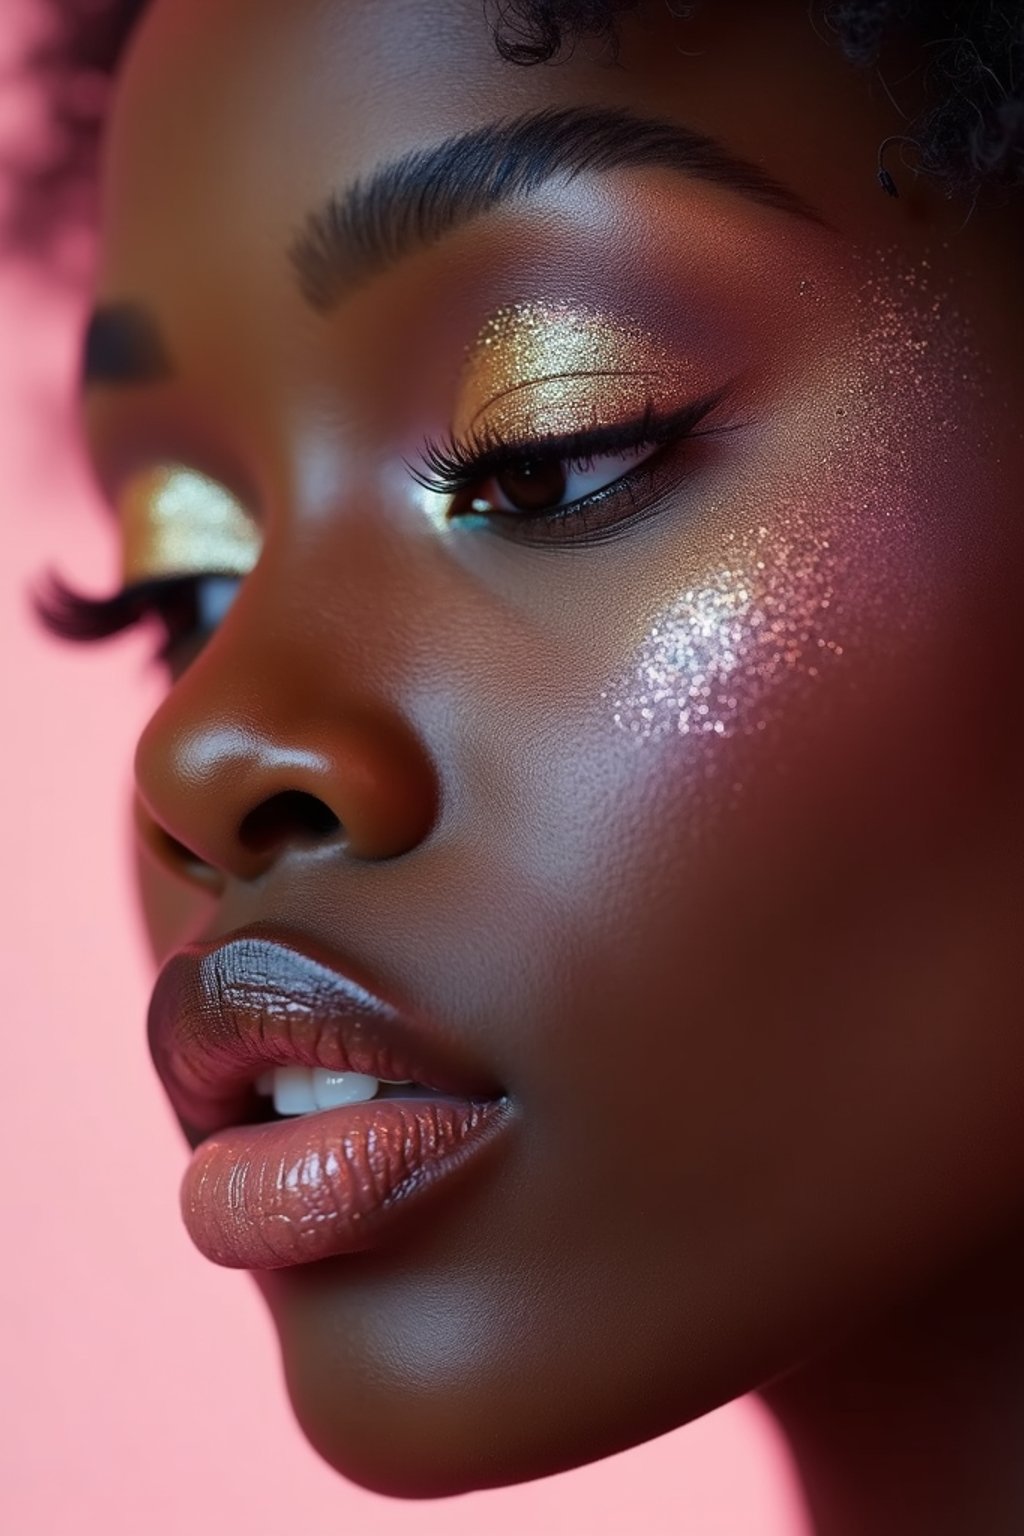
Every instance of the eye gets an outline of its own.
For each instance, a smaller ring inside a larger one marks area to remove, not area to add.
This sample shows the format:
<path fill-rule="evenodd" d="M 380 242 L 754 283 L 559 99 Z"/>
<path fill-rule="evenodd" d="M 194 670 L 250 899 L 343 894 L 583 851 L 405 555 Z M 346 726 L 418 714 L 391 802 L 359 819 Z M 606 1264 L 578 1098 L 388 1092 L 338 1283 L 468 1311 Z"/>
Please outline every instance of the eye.
<path fill-rule="evenodd" d="M 220 623 L 237 594 L 242 576 L 221 574 L 158 577 L 136 582 L 106 598 L 96 599 L 74 592 L 53 571 L 49 573 L 50 586 L 30 594 L 37 616 L 45 629 L 60 639 L 93 643 L 134 626 L 151 614 L 156 615 L 165 638 L 153 658 L 168 669 L 172 677 L 178 676 Z"/>
<path fill-rule="evenodd" d="M 536 513 L 553 512 L 593 495 L 611 485 L 632 467 L 651 456 L 654 449 L 641 445 L 629 451 L 588 456 L 572 460 L 550 453 L 514 459 L 494 474 L 483 484 L 480 494 L 471 496 L 468 509 L 479 514 L 495 511 Z"/>
<path fill-rule="evenodd" d="M 157 613 L 167 637 L 154 658 L 169 667 L 175 675 L 194 657 L 219 625 L 235 599 L 242 577 L 212 574 L 182 578 L 168 584 L 167 591 L 154 601 L 143 604 L 143 611 L 150 608 Z"/>
<path fill-rule="evenodd" d="M 666 414 L 649 401 L 642 415 L 633 420 L 605 425 L 595 424 L 571 433 L 514 442 L 490 428 L 472 432 L 466 439 L 425 440 L 421 466 L 405 461 L 416 482 L 451 500 L 445 515 L 449 522 L 481 523 L 506 536 L 528 543 L 599 542 L 613 537 L 656 509 L 700 460 L 700 440 L 734 430 L 740 422 L 704 425 L 705 419 L 730 396 L 734 380 Z"/>

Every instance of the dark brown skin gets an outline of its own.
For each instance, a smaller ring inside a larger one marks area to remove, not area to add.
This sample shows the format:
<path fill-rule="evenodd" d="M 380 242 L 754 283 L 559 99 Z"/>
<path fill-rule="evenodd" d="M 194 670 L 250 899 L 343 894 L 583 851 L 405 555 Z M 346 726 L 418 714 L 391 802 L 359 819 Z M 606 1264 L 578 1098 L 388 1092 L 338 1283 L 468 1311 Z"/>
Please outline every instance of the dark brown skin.
<path fill-rule="evenodd" d="M 471 1044 L 513 1097 L 517 1120 L 493 1161 L 391 1244 L 337 1261 L 255 1274 L 278 1328 L 292 1406 L 313 1447 L 348 1479 L 395 1496 L 437 1496 L 531 1479 L 608 1456 L 758 1390 L 791 1442 L 819 1536 L 1009 1535 L 1024 1527 L 1024 1132 L 1020 991 L 1022 559 L 1021 208 L 955 204 L 889 154 L 903 196 L 886 198 L 873 177 L 878 142 L 904 125 L 888 97 L 811 27 L 804 4 L 721 3 L 684 23 L 652 3 L 624 22 L 619 67 L 587 45 L 557 67 L 526 69 L 500 61 L 476 1 L 156 0 L 126 61 L 110 129 L 98 300 L 137 299 L 155 311 L 180 367 L 176 382 L 94 394 L 85 423 L 98 474 L 111 494 L 142 435 L 246 492 L 263 527 L 263 553 L 217 632 L 176 678 L 137 745 L 139 880 L 153 957 L 267 917 L 345 951 Z M 713 440 L 697 472 L 655 517 L 605 547 L 531 549 L 494 530 L 429 523 L 401 460 L 447 427 L 460 352 L 492 309 L 522 295 L 635 306 L 655 281 L 668 312 L 697 316 L 688 341 L 708 379 L 722 383 L 729 346 L 746 369 L 736 414 L 751 425 Z M 282 253 L 308 206 L 383 160 L 478 124 L 540 106 L 597 102 L 655 112 L 714 134 L 819 205 L 831 230 L 667 172 L 586 177 L 485 218 L 375 279 L 326 319 L 298 298 Z M 783 664 L 742 681 L 735 732 L 638 740 L 614 724 L 608 702 L 652 620 L 682 590 L 705 585 L 759 524 L 776 607 L 809 609 L 801 552 L 837 548 L 828 613 L 814 606 L 808 633 L 842 644 L 819 671 Z M 920 389 L 898 334 L 886 374 L 860 273 L 891 281 L 899 257 L 945 292 Z M 239 838 L 241 819 L 281 789 L 302 789 L 332 809 L 343 831 L 317 836 L 287 817 L 258 851 Z M 890 82 L 915 59 L 884 60 Z"/>

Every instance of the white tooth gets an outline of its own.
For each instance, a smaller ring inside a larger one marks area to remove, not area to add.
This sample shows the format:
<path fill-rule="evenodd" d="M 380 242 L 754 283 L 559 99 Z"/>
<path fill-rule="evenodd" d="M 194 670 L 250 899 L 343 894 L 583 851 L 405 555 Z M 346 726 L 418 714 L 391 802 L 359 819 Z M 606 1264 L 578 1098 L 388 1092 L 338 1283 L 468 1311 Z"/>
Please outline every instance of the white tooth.
<path fill-rule="evenodd" d="M 256 1090 L 258 1094 L 270 1095 L 273 1093 L 274 1083 L 274 1070 L 272 1067 L 262 1074 L 256 1081 Z"/>
<path fill-rule="evenodd" d="M 412 1084 L 415 1080 L 409 1079 L 392 1080 L 388 1079 L 379 1079 L 380 1082 L 392 1085 L 397 1085 Z"/>
<path fill-rule="evenodd" d="M 314 1099 L 311 1070 L 304 1066 L 276 1067 L 273 1072 L 273 1096 L 274 1108 L 279 1114 L 293 1115 L 311 1112 L 318 1107 Z"/>
<path fill-rule="evenodd" d="M 353 1072 L 337 1072 L 315 1067 L 312 1071 L 312 1092 L 318 1109 L 325 1109 L 372 1099 L 377 1093 L 379 1081 L 375 1076 Z"/>

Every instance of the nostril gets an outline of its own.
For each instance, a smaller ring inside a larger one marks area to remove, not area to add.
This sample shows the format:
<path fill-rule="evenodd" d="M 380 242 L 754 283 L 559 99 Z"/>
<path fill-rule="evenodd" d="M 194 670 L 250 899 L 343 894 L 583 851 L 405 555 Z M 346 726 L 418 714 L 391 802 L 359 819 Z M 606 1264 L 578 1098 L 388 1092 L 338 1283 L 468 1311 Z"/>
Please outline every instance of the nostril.
<path fill-rule="evenodd" d="M 153 825 L 149 835 L 150 846 L 164 860 L 178 869 L 183 870 L 190 875 L 208 876 L 211 872 L 211 866 L 197 856 L 194 851 L 160 826 Z"/>
<path fill-rule="evenodd" d="M 286 790 L 274 795 L 246 815 L 239 828 L 239 838 L 249 851 L 263 852 L 278 843 L 299 835 L 303 840 L 311 836 L 317 837 L 337 831 L 340 821 L 325 803 L 317 797 L 304 791 Z"/>

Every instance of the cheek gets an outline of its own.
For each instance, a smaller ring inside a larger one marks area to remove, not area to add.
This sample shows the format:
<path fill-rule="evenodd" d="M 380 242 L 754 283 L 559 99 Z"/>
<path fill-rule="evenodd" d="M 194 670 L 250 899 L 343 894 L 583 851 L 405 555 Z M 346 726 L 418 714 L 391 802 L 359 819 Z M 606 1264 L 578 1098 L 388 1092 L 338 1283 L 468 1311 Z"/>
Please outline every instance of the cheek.
<path fill-rule="evenodd" d="M 675 805 L 674 823 L 698 842 L 730 832 L 730 820 L 778 815 L 786 824 L 803 796 L 855 808 L 858 786 L 870 799 L 873 779 L 908 788 L 919 771 L 933 785 L 963 751 L 1020 652 L 1013 616 L 1018 605 L 1007 573 L 1018 566 L 1022 543 L 1016 485 L 1024 471 L 1024 437 L 980 356 L 969 325 L 920 269 L 891 260 L 891 269 L 862 257 L 846 301 L 847 327 L 841 343 L 809 349 L 800 398 L 777 412 L 733 487 L 708 512 L 720 530 L 697 579 L 662 584 L 647 627 L 598 696 L 607 726 L 633 750 L 632 773 L 647 795 L 658 784 Z"/>
<path fill-rule="evenodd" d="M 151 958 L 158 969 L 173 951 L 193 940 L 214 909 L 209 896 L 182 880 L 176 879 L 156 863 L 146 847 L 142 838 L 136 835 L 132 851 L 135 887 L 141 912 L 143 930 Z"/>
<path fill-rule="evenodd" d="M 927 404 L 942 402 L 935 382 L 914 419 L 883 437 L 877 413 L 826 445 L 830 472 L 762 498 L 707 578 L 671 592 L 614 679 L 595 679 L 596 708 L 547 768 L 545 809 L 521 834 L 519 869 L 536 850 L 535 874 L 555 869 L 561 903 L 537 904 L 518 926 L 519 983 L 543 1002 L 517 1018 L 519 1087 L 548 1204 L 517 1232 L 543 1254 L 552 1210 L 558 1211 L 558 1251 L 574 1254 L 573 1296 L 588 1320 L 611 1318 L 623 1290 L 639 1296 L 664 1354 L 701 1371 L 687 1316 L 699 1316 L 722 1371 L 734 1338 L 750 1342 L 742 1390 L 824 1329 L 911 1286 L 1020 1200 L 1018 1014 L 1009 835 L 994 858 L 992 829 L 1020 828 L 1018 733 L 1004 704 L 1021 653 L 1008 554 L 1012 496 L 962 409 L 959 454 L 944 453 Z"/>
<path fill-rule="evenodd" d="M 786 1075 L 801 1049 L 792 1038 L 845 1011 L 853 994 L 875 1020 L 918 1005 L 934 986 L 935 968 L 923 951 L 929 931 L 959 921 L 967 885 L 985 902 L 985 826 L 1018 821 L 1014 776 L 1018 733 L 1004 704 L 1021 656 L 1014 589 L 1020 539 L 1011 485 L 1024 470 L 1019 431 L 996 399 L 967 327 L 921 273 L 895 264 L 881 276 L 873 266 L 853 286 L 844 348 L 828 350 L 819 377 L 731 494 L 720 538 L 701 575 L 676 586 L 664 571 L 648 624 L 610 675 L 593 678 L 593 710 L 546 767 L 547 808 L 530 833 L 547 870 L 559 849 L 560 1026 L 537 1042 L 538 1061 L 558 1046 L 599 1093 L 608 1062 L 622 1059 L 622 1029 L 662 1069 L 686 1078 L 702 1060 L 709 1093 L 738 1059 L 750 1060 L 752 1019 L 776 1019 L 782 1028 L 762 1063 L 766 1081 Z"/>

